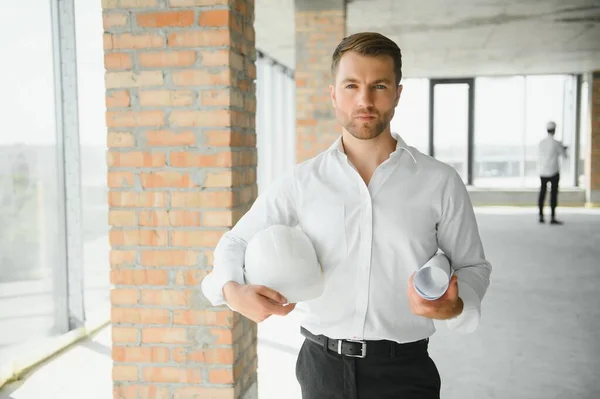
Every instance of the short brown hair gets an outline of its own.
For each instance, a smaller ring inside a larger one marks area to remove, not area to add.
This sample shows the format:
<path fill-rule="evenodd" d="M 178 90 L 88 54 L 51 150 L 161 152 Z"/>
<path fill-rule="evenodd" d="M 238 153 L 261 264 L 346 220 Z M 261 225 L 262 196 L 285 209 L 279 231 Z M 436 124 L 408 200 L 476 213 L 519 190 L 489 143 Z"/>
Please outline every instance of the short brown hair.
<path fill-rule="evenodd" d="M 374 56 L 387 55 L 393 58 L 396 80 L 396 84 L 399 85 L 402 78 L 402 57 L 400 47 L 393 41 L 380 33 L 370 32 L 363 32 L 354 34 L 343 39 L 333 53 L 331 68 L 332 77 L 335 76 L 339 62 L 344 53 L 351 51 L 355 52 L 363 56 Z"/>

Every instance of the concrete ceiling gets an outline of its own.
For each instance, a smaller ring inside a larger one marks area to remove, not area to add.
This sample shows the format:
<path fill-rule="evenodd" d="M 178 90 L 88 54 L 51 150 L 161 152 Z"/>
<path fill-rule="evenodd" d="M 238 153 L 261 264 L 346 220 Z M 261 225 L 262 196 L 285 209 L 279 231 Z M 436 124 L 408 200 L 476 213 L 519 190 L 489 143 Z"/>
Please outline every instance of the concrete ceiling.
<path fill-rule="evenodd" d="M 378 31 L 396 41 L 403 51 L 404 75 L 408 77 L 445 77 L 587 72 L 600 69 L 600 0 L 351 0 L 347 6 L 347 34 L 363 31 Z M 256 0 L 256 47 L 290 68 L 295 69 L 294 42 L 294 0 Z"/>

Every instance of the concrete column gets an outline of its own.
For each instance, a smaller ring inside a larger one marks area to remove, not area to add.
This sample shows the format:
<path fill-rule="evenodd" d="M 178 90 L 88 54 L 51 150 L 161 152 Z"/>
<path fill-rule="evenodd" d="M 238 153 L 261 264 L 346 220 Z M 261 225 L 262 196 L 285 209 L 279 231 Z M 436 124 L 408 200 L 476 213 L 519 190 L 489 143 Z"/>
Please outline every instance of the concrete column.
<path fill-rule="evenodd" d="M 254 0 L 103 0 L 108 146 L 108 167 L 111 282 L 116 287 L 111 291 L 114 398 L 256 398 L 256 325 L 223 307 L 212 308 L 199 289 L 200 281 L 212 267 L 214 247 L 220 238 L 249 208 L 256 197 L 255 77 Z"/>
<path fill-rule="evenodd" d="M 341 126 L 337 123 L 329 94 L 331 57 L 334 50 L 346 34 L 346 0 L 295 0 L 295 25 L 296 65 L 295 69 L 296 91 L 296 162 L 301 162 L 314 156 L 329 147 L 332 143 L 341 133 Z"/>

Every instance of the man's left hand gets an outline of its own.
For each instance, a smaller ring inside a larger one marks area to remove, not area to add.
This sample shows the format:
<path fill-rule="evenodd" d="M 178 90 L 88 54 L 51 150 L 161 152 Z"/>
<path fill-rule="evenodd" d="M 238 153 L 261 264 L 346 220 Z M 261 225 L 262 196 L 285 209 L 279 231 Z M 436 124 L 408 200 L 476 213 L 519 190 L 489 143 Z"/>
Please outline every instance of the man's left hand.
<path fill-rule="evenodd" d="M 429 318 L 442 320 L 454 318 L 462 313 L 463 307 L 462 299 L 458 295 L 458 285 L 457 278 L 454 274 L 450 281 L 449 287 L 442 297 L 435 300 L 427 300 L 421 297 L 416 291 L 413 284 L 414 272 L 409 279 L 408 284 L 408 293 L 410 309 L 413 314 Z"/>

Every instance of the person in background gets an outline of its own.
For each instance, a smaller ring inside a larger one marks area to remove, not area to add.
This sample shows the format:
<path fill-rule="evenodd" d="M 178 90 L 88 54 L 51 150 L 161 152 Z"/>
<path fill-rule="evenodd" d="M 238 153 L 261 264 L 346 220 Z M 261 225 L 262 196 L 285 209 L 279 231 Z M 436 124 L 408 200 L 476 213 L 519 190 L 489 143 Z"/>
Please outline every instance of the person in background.
<path fill-rule="evenodd" d="M 559 157 L 566 157 L 566 148 L 562 142 L 555 139 L 556 123 L 550 120 L 546 127 L 548 133 L 547 137 L 540 141 L 539 146 L 539 168 L 541 184 L 538 203 L 539 209 L 539 223 L 545 223 L 543 210 L 546 196 L 548 182 L 550 183 L 551 189 L 550 199 L 551 213 L 551 224 L 557 225 L 564 224 L 556 219 L 556 211 L 558 195 L 558 190 L 560 175 L 560 168 Z"/>

